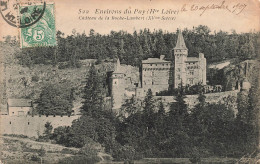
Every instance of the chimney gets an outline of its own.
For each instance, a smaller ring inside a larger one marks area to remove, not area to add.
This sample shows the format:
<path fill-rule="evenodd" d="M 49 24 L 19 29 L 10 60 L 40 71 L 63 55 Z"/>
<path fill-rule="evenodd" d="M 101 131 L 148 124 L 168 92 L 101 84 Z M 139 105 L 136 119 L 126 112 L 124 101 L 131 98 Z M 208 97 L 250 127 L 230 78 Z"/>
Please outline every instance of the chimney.
<path fill-rule="evenodd" d="M 203 53 L 199 53 L 199 58 L 204 58 L 204 54 Z"/>
<path fill-rule="evenodd" d="M 160 55 L 160 60 L 164 60 L 165 56 L 166 55 Z"/>

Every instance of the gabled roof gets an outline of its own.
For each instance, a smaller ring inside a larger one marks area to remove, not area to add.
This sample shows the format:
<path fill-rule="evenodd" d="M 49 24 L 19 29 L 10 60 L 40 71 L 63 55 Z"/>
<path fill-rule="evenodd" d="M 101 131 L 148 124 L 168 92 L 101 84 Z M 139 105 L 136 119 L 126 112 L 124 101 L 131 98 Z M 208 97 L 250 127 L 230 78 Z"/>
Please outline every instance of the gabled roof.
<path fill-rule="evenodd" d="M 7 101 L 9 107 L 32 107 L 32 103 L 30 102 L 33 102 L 29 99 L 8 99 L 8 103 Z"/>
<path fill-rule="evenodd" d="M 176 45 L 174 49 L 187 49 L 186 45 L 185 44 L 185 43 L 181 30 L 179 30 L 178 35 L 178 37 Z"/>
<path fill-rule="evenodd" d="M 170 61 L 163 60 L 158 58 L 149 58 L 146 60 L 142 60 L 142 64 L 146 64 L 155 63 L 170 63 Z"/>

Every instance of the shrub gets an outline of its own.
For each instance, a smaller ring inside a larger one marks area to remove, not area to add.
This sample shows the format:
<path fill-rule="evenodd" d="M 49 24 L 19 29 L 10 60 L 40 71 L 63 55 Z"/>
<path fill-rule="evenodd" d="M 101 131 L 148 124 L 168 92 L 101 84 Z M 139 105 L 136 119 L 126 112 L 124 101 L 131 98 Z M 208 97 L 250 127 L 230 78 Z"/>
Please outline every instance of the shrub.
<path fill-rule="evenodd" d="M 135 149 L 131 146 L 126 145 L 124 146 L 123 146 L 118 143 L 116 143 L 113 148 L 113 150 L 112 155 L 114 159 L 118 161 L 125 160 L 141 159 L 141 157 L 140 153 L 137 153 Z"/>
<path fill-rule="evenodd" d="M 38 82 L 39 80 L 39 76 L 35 75 L 33 75 L 31 80 L 33 81 L 31 82 Z"/>
<path fill-rule="evenodd" d="M 40 161 L 41 160 L 39 156 L 35 154 L 34 153 L 31 157 L 31 160 L 34 161 Z"/>
<path fill-rule="evenodd" d="M 67 149 L 69 148 L 66 148 L 62 149 L 61 153 L 64 154 L 71 154 L 75 155 L 77 152 L 75 150 Z"/>
<path fill-rule="evenodd" d="M 62 63 L 59 63 L 58 68 L 59 69 L 65 69 L 70 67 L 70 65 L 66 62 Z"/>

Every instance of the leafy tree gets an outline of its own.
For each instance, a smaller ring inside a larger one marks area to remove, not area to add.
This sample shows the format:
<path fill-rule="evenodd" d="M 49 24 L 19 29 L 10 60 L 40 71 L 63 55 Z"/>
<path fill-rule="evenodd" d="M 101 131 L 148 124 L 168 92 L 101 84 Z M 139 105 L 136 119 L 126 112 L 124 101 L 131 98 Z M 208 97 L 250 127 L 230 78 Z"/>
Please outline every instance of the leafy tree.
<path fill-rule="evenodd" d="M 258 149 L 258 141 L 259 137 L 258 124 L 257 118 L 259 110 L 257 104 L 258 100 L 257 99 L 258 97 L 255 92 L 256 91 L 258 86 L 253 86 L 249 91 L 249 93 L 245 91 L 241 91 L 237 98 L 238 100 L 238 112 L 235 124 L 235 128 L 234 133 L 237 137 L 236 141 L 235 139 L 235 144 L 239 146 L 237 152 L 239 152 L 239 155 L 247 153 L 252 153 Z"/>
<path fill-rule="evenodd" d="M 72 111 L 73 104 L 72 103 L 70 94 L 70 88 L 61 86 L 59 85 L 47 84 L 47 85 L 43 87 L 41 92 L 40 96 L 37 101 L 38 102 L 37 109 L 38 113 L 42 115 L 63 115 L 70 114 Z"/>
<path fill-rule="evenodd" d="M 132 95 L 131 99 L 129 99 L 125 100 L 125 102 L 121 107 L 121 111 L 119 115 L 124 119 L 126 119 L 124 118 L 135 113 L 139 111 L 140 110 L 140 106 L 139 106 L 137 101 L 135 97 L 133 96 Z"/>

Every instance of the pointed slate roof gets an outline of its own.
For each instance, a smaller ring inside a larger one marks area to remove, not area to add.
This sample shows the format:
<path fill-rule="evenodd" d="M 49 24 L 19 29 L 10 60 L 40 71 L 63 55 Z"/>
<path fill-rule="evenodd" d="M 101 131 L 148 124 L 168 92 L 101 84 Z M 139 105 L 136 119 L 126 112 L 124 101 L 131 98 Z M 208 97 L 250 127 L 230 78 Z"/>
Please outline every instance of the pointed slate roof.
<path fill-rule="evenodd" d="M 185 44 L 185 43 L 181 30 L 179 30 L 178 35 L 178 37 L 176 45 L 174 49 L 187 49 L 186 45 Z"/>
<path fill-rule="evenodd" d="M 116 63 L 115 64 L 115 69 L 113 73 L 122 73 L 120 62 L 119 58 L 118 58 Z"/>

